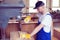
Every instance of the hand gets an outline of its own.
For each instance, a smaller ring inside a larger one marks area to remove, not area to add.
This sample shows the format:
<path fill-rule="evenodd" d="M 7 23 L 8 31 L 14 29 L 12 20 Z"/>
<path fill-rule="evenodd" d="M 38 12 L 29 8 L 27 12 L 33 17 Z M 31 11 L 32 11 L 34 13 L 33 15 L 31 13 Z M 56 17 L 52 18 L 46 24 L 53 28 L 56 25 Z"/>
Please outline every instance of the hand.
<path fill-rule="evenodd" d="M 30 40 L 34 40 L 34 38 L 30 33 Z"/>
<path fill-rule="evenodd" d="M 31 35 L 30 33 L 30 37 L 33 37 L 32 33 Z"/>

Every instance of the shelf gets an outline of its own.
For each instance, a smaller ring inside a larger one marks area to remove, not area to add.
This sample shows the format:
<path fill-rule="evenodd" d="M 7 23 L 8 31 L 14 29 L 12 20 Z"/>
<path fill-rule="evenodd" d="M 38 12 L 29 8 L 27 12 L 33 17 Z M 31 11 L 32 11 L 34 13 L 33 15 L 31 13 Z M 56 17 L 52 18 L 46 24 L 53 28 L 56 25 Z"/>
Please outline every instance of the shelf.
<path fill-rule="evenodd" d="M 9 23 L 18 23 L 20 22 L 16 22 L 16 20 L 9 20 L 8 24 Z"/>

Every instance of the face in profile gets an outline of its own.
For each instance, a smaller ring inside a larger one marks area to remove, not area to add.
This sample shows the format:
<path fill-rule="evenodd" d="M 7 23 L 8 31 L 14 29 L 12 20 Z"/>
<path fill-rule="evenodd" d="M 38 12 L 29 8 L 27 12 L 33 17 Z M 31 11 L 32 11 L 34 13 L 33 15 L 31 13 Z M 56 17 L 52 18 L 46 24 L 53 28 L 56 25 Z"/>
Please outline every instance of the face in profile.
<path fill-rule="evenodd" d="M 42 7 L 38 7 L 37 10 L 39 13 L 43 13 L 45 10 L 45 6 L 40 6 Z"/>

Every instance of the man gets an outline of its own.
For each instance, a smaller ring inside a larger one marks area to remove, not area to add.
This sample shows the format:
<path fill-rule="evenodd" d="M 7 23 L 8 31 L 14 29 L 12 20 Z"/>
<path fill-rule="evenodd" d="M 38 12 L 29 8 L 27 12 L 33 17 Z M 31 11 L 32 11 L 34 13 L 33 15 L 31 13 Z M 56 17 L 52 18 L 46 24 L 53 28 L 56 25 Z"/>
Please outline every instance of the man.
<path fill-rule="evenodd" d="M 46 12 L 45 6 L 44 2 L 40 1 L 39 0 L 36 4 L 34 9 L 37 9 L 38 13 L 39 11 L 38 18 L 39 16 L 38 25 L 33 31 L 30 35 L 31 37 L 35 35 L 36 33 L 37 35 L 36 40 L 51 40 L 51 28 L 52 22 L 52 18 L 49 12 Z"/>

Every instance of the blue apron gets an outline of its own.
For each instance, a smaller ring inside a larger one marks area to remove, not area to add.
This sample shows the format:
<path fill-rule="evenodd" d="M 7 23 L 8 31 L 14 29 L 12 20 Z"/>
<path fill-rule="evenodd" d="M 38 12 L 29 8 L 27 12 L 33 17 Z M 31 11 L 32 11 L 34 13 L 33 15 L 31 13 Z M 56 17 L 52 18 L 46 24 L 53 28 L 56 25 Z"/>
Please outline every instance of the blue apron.
<path fill-rule="evenodd" d="M 37 33 L 36 40 L 51 40 L 51 32 L 48 33 L 44 32 L 43 28 Z M 38 21 L 38 26 L 41 22 Z M 46 15 L 50 15 L 50 16 L 52 15 L 48 14 Z"/>

